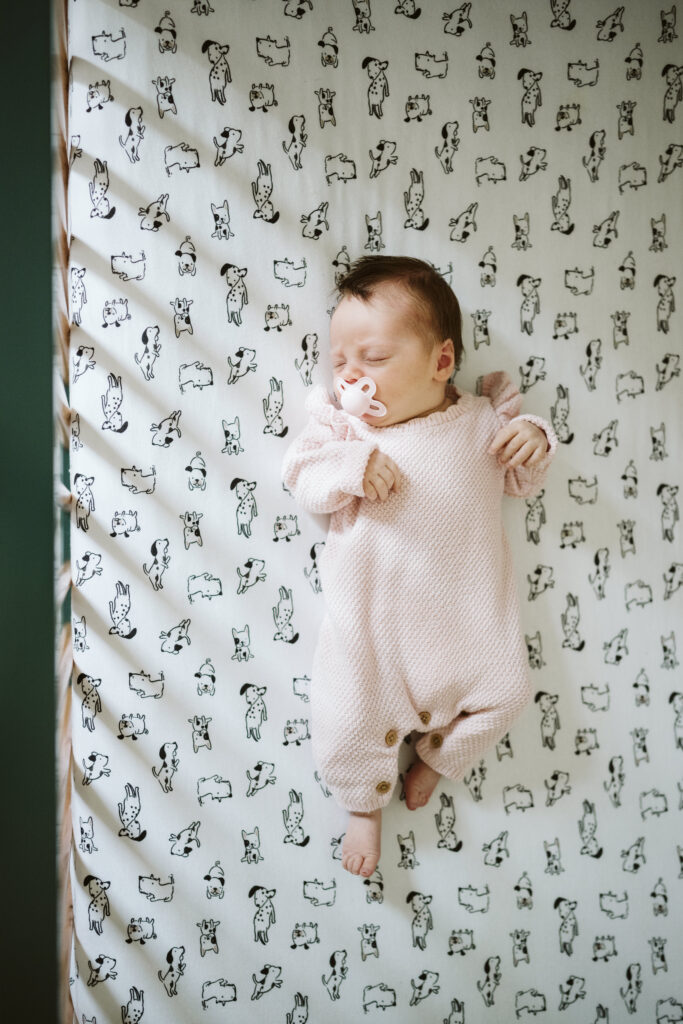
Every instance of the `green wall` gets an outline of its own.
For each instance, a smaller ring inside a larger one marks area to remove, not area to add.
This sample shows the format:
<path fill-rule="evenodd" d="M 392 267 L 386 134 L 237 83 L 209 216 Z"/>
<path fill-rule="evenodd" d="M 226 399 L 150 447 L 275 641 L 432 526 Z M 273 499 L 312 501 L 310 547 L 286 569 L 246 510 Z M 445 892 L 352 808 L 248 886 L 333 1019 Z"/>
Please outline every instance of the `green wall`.
<path fill-rule="evenodd" d="M 48 0 L 38 0 L 30 5 L 4 5 L 0 20 L 3 55 L 0 61 L 5 131 L 1 172 L 3 204 L 2 229 L 2 399 L 0 407 L 2 445 L 5 455 L 2 476 L 2 585 L 0 589 L 1 654 L 3 835 L 1 846 L 3 943 L 3 1014 L 11 1008 L 25 1021 L 56 1021 L 56 863 L 54 647 L 52 449 L 51 227 L 50 52 L 51 9 Z"/>

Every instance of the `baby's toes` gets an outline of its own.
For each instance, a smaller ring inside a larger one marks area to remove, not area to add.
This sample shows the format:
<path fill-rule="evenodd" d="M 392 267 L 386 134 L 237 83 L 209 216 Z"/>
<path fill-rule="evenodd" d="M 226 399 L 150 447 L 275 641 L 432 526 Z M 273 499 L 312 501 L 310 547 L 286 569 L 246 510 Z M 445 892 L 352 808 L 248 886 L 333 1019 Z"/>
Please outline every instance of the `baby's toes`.
<path fill-rule="evenodd" d="M 364 855 L 362 867 L 360 870 L 360 874 L 364 877 L 369 877 L 374 871 L 377 866 L 379 859 L 379 855 L 373 851 L 374 852 Z"/>
<path fill-rule="evenodd" d="M 350 853 L 342 857 L 342 867 L 354 875 L 359 875 L 363 861 L 363 855 L 358 853 Z"/>

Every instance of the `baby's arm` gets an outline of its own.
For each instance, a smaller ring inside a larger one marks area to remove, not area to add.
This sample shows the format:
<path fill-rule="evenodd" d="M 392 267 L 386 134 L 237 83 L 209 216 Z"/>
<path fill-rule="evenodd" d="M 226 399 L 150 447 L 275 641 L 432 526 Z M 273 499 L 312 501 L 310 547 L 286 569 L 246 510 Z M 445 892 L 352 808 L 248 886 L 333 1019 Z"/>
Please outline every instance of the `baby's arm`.
<path fill-rule="evenodd" d="M 510 468 L 518 466 L 536 466 L 551 447 L 544 431 L 534 423 L 528 420 L 520 418 L 511 421 L 498 431 L 489 449 L 490 454 L 498 454 L 499 461 Z"/>
<path fill-rule="evenodd" d="M 366 496 L 365 483 L 370 458 L 377 452 L 378 444 L 360 439 L 340 439 L 329 425 L 312 417 L 306 428 L 289 447 L 283 460 L 282 473 L 283 482 L 301 506 L 313 513 L 327 513 L 339 510 L 347 505 L 356 497 Z"/>
<path fill-rule="evenodd" d="M 493 454 L 497 453 L 501 462 L 506 468 L 504 492 L 512 496 L 529 497 L 538 493 L 542 486 L 548 469 L 557 449 L 558 441 L 551 424 L 543 418 L 530 414 L 520 414 L 521 395 L 505 372 L 495 372 L 481 378 L 480 393 L 489 398 L 498 418 L 500 426 L 492 441 L 489 451 Z"/>

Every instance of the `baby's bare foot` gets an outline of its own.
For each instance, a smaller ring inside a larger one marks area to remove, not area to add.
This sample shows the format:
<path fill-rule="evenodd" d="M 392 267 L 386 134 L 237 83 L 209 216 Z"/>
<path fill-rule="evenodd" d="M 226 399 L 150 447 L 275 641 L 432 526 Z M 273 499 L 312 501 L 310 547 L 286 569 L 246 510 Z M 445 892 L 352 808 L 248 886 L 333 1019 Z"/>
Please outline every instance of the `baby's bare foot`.
<path fill-rule="evenodd" d="M 342 866 L 352 874 L 368 877 L 372 874 L 376 867 L 380 856 L 381 832 L 381 809 L 365 813 L 361 812 L 351 812 L 342 848 Z"/>
<path fill-rule="evenodd" d="M 418 758 L 411 767 L 404 781 L 407 808 L 412 810 L 425 805 L 428 801 L 441 775 Z"/>

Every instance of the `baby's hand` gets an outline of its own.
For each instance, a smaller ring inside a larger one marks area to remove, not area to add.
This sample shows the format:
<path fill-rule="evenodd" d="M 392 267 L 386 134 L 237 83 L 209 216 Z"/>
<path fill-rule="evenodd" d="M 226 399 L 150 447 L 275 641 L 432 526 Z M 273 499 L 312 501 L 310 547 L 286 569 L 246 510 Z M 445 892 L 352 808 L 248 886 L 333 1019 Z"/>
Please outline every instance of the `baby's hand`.
<path fill-rule="evenodd" d="M 363 489 L 366 497 L 372 501 L 378 500 L 383 501 L 387 499 L 391 491 L 397 491 L 400 483 L 400 471 L 392 459 L 376 449 L 369 458 L 363 480 Z"/>
<path fill-rule="evenodd" d="M 520 466 L 532 466 L 539 462 L 546 453 L 549 447 L 545 433 L 539 427 L 527 420 L 519 420 L 509 423 L 497 432 L 489 449 L 489 453 L 494 454 L 499 453 L 498 458 L 502 464 L 509 464 L 509 468 Z"/>

